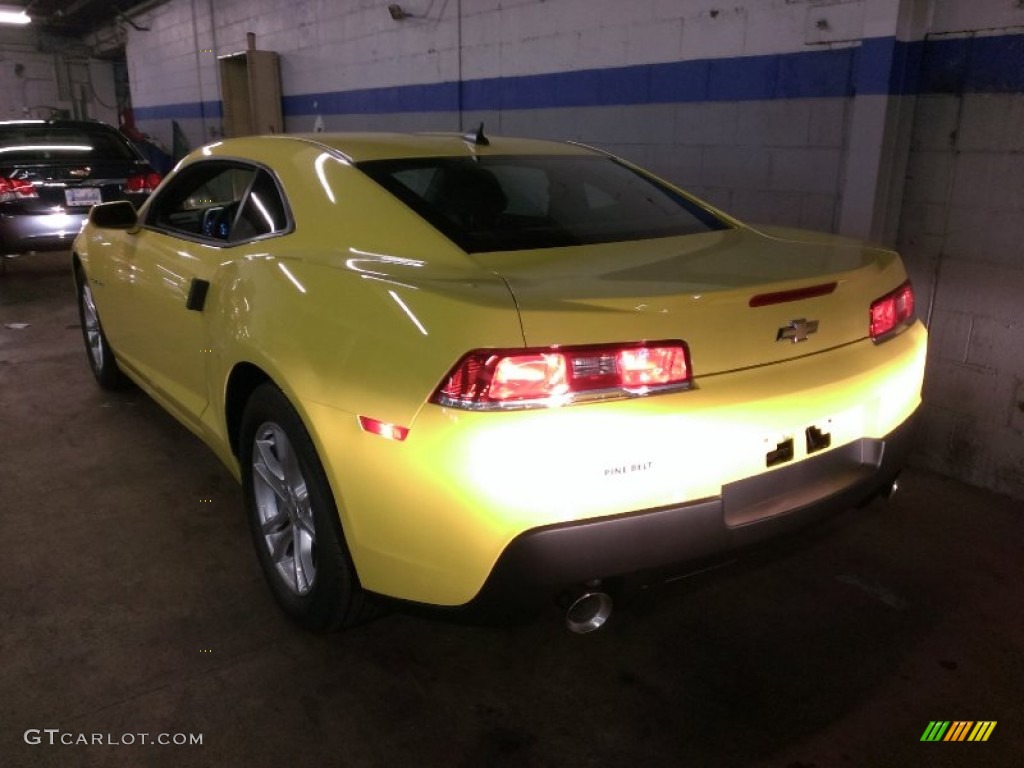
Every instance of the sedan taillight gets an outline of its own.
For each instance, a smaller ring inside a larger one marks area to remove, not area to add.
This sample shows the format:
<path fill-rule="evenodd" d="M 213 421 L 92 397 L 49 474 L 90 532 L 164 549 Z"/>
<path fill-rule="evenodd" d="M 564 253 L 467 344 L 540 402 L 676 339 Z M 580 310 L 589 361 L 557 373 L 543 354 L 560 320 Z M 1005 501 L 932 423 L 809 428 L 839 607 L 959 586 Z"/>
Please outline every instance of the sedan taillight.
<path fill-rule="evenodd" d="M 582 401 L 625 398 L 686 389 L 693 385 L 688 346 L 680 340 L 623 344 L 503 350 L 476 350 L 465 355 L 446 376 L 430 400 L 436 404 L 470 410 L 501 410 L 560 406 Z"/>
<path fill-rule="evenodd" d="M 878 342 L 890 337 L 903 328 L 910 325 L 914 319 L 915 300 L 911 284 L 908 280 L 895 290 L 872 302 L 870 310 L 870 335 L 873 341 Z"/>
<path fill-rule="evenodd" d="M 126 192 L 133 194 L 148 194 L 153 192 L 160 183 L 162 179 L 159 173 L 151 172 L 146 174 L 138 174 L 130 176 L 126 180 L 124 188 Z"/>
<path fill-rule="evenodd" d="M 0 202 L 9 202 L 22 199 L 38 198 L 38 193 L 31 181 L 26 180 L 0 177 Z"/>

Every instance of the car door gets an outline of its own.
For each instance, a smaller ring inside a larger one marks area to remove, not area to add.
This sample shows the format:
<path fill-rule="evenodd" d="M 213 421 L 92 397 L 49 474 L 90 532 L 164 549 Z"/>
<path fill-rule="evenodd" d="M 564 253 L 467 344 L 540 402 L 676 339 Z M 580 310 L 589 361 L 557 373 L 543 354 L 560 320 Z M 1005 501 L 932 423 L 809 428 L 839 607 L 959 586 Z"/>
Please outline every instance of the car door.
<path fill-rule="evenodd" d="M 282 231 L 287 225 L 280 193 L 269 172 L 254 165 L 213 160 L 198 162 L 180 171 L 161 191 L 148 208 L 132 249 L 122 252 L 127 265 L 116 273 L 129 283 L 119 287 L 122 317 L 132 318 L 119 342 L 118 354 L 150 387 L 153 394 L 189 427 L 199 432 L 200 419 L 209 402 L 208 363 L 211 353 L 207 322 L 207 301 L 221 265 L 231 260 L 240 246 L 271 233 Z M 275 212 L 269 217 L 252 214 L 255 204 Z M 252 196 L 254 185 L 262 192 Z"/>

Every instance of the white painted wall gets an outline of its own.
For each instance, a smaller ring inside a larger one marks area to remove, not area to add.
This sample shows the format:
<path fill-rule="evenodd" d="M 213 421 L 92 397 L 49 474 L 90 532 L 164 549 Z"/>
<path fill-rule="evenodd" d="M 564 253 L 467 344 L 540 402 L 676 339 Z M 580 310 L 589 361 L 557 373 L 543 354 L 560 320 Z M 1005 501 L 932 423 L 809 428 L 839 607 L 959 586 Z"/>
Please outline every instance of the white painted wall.
<path fill-rule="evenodd" d="M 931 5 L 931 13 L 928 27 L 931 34 L 943 34 L 984 31 L 1001 33 L 1015 28 L 1024 29 L 1024 7 L 1014 0 L 935 0 Z"/>
<path fill-rule="evenodd" d="M 199 84 L 207 95 L 216 91 L 212 55 L 196 55 L 196 49 L 221 55 L 245 49 L 247 32 L 256 34 L 258 47 L 284 53 L 282 72 L 285 93 L 332 91 L 453 80 L 459 76 L 459 13 L 461 8 L 461 66 L 464 79 L 504 77 L 670 61 L 691 60 L 800 51 L 811 45 L 841 45 L 861 38 L 864 0 L 827 4 L 781 0 L 752 0 L 729 4 L 708 0 L 460 0 L 407 0 L 401 6 L 413 16 L 403 21 L 392 20 L 384 3 L 265 0 L 172 0 L 138 18 L 150 31 L 128 30 L 128 55 L 140 106 L 199 100 Z M 817 19 L 827 19 L 832 26 L 823 31 L 813 25 Z"/>
<path fill-rule="evenodd" d="M 917 286 L 922 314 L 930 319 L 931 343 L 919 461 L 929 467 L 1024 499 L 1024 218 L 1024 93 L 920 96 L 909 165 L 905 208 L 900 231 L 900 246 Z"/>
<path fill-rule="evenodd" d="M 34 30 L 29 28 L 0 29 L 0 119 L 47 118 L 53 114 L 53 109 L 67 110 L 68 114 L 74 115 L 75 105 L 70 98 L 62 98 L 58 86 L 57 67 L 65 67 L 65 60 L 61 52 L 47 53 L 39 51 L 39 41 Z M 98 119 L 116 126 L 117 118 L 112 67 L 109 62 L 91 58 L 81 65 L 73 65 L 74 73 L 84 87 L 79 105 L 85 117 Z"/>

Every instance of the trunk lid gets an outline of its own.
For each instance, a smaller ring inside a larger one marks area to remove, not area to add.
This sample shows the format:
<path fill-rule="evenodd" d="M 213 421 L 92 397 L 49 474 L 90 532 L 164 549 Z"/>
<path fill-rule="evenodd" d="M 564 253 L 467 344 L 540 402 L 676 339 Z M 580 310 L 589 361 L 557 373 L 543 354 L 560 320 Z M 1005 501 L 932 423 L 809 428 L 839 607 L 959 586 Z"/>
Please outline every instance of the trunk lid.
<path fill-rule="evenodd" d="M 646 340 L 681 339 L 688 343 L 696 377 L 779 362 L 862 340 L 869 335 L 869 310 L 871 303 L 906 280 L 902 264 L 897 254 L 845 238 L 777 228 L 758 230 L 742 228 L 670 238 L 540 250 L 482 253 L 472 257 L 505 279 L 516 299 L 527 346 L 569 345 Z"/>
<path fill-rule="evenodd" d="M 0 176 L 29 182 L 33 184 L 37 197 L 21 198 L 6 205 L 16 206 L 19 212 L 33 214 L 52 213 L 57 206 L 71 212 L 87 212 L 91 206 L 97 203 L 125 199 L 124 185 L 129 175 L 146 173 L 152 170 L 143 162 L 94 162 L 80 162 L 36 164 L 24 163 L 0 165 Z"/>

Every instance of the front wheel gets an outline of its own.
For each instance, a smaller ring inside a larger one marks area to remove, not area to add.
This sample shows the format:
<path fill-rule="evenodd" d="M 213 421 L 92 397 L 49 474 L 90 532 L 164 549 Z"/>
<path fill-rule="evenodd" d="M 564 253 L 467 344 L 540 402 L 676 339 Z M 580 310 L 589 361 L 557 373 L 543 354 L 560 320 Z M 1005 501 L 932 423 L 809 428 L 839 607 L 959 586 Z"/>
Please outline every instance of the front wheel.
<path fill-rule="evenodd" d="M 266 383 L 255 390 L 247 403 L 242 421 L 240 455 L 244 493 L 250 528 L 260 564 L 278 603 L 297 624 L 312 631 L 333 631 L 369 619 L 373 612 L 368 596 L 361 589 L 345 543 L 334 498 L 312 441 L 296 411 L 280 390 Z"/>
<path fill-rule="evenodd" d="M 92 293 L 86 275 L 78 274 L 78 301 L 80 321 L 89 362 L 95 378 L 102 388 L 111 390 L 123 387 L 129 382 L 119 368 L 102 328 Z"/>

